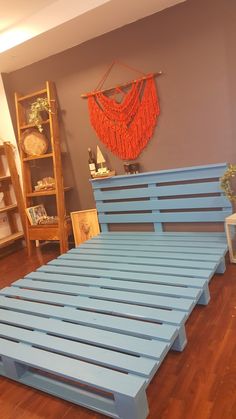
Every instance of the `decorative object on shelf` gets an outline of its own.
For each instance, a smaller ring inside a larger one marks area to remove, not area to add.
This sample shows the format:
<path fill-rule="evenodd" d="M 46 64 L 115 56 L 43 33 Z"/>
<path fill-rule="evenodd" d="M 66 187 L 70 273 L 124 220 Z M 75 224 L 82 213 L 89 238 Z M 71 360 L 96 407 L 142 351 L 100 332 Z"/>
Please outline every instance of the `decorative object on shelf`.
<path fill-rule="evenodd" d="M 93 155 L 93 153 L 91 149 L 92 148 L 88 148 L 88 153 L 89 157 L 88 161 L 90 173 L 91 177 L 92 176 L 96 173 L 96 161 Z"/>
<path fill-rule="evenodd" d="M 45 154 L 48 148 L 48 142 L 47 138 L 36 129 L 31 128 L 24 131 L 22 135 L 21 134 L 20 143 L 21 147 L 24 152 L 25 153 L 30 156 L 37 155 L 41 155 Z"/>
<path fill-rule="evenodd" d="M 55 179 L 51 177 L 46 177 L 42 179 L 38 181 L 37 180 L 37 185 L 34 186 L 34 190 L 36 191 L 40 191 L 47 190 L 55 189 Z"/>
<path fill-rule="evenodd" d="M 124 160 L 133 160 L 137 158 L 153 135 L 154 130 L 160 111 L 154 77 L 162 73 L 150 74 L 145 74 L 138 71 L 141 77 L 137 79 L 111 89 L 100 90 L 109 73 L 116 62 L 114 61 L 103 77 L 96 90 L 81 97 L 88 97 L 88 105 L 91 123 L 99 138 L 106 146 L 106 147 L 120 158 Z M 113 97 L 109 97 L 107 93 L 112 91 L 112 94 L 123 93 L 123 101 L 117 102 Z M 124 89 L 131 84 L 131 88 L 127 91 Z M 125 65 L 125 67 L 132 68 Z"/>
<path fill-rule="evenodd" d="M 130 163 L 126 162 L 128 163 L 124 163 L 124 169 L 126 174 L 135 174 L 139 173 L 139 163 L 135 162 L 136 163 Z"/>
<path fill-rule="evenodd" d="M 75 245 L 77 246 L 87 240 L 99 234 L 100 230 L 98 221 L 97 210 L 95 209 L 90 209 L 88 210 L 72 212 L 71 213 L 71 217 L 74 236 L 75 241 Z"/>
<path fill-rule="evenodd" d="M 39 219 L 37 224 L 39 225 L 43 225 L 58 224 L 58 216 L 43 216 L 43 217 Z"/>
<path fill-rule="evenodd" d="M 98 172 L 100 173 L 104 173 L 108 172 L 108 170 L 106 166 L 103 165 L 106 163 L 106 162 L 104 157 L 98 145 L 97 147 L 97 160 Z"/>
<path fill-rule="evenodd" d="M 97 178 L 110 177 L 115 175 L 115 171 L 112 171 L 108 169 L 105 165 L 106 162 L 104 157 L 99 147 L 97 145 L 97 163 L 98 169 L 93 175 L 92 173 L 92 178 Z"/>
<path fill-rule="evenodd" d="M 236 201 L 236 195 L 233 191 L 230 183 L 231 179 L 235 177 L 236 173 L 236 165 L 229 165 L 228 169 L 226 170 L 224 174 L 221 178 L 220 180 L 221 182 L 220 184 L 221 188 L 225 193 L 225 194 L 230 201 Z"/>
<path fill-rule="evenodd" d="M 43 120 L 43 116 L 42 118 L 43 112 L 49 113 L 50 111 L 51 113 L 51 109 L 47 98 L 39 97 L 37 100 L 30 105 L 29 119 L 29 123 L 33 123 L 41 133 L 43 130 L 42 124 Z"/>
<path fill-rule="evenodd" d="M 27 208 L 26 209 L 26 213 L 28 218 L 31 225 L 37 225 L 39 222 L 39 220 L 46 216 L 47 216 L 47 214 L 45 208 L 43 204 L 41 204 Z"/>
<path fill-rule="evenodd" d="M 236 213 L 233 214 L 225 218 L 225 229 L 227 240 L 229 251 L 230 262 L 232 263 L 236 263 Z"/>
<path fill-rule="evenodd" d="M 113 171 L 108 170 L 108 171 L 103 173 L 97 172 L 91 177 L 94 179 L 99 179 L 103 178 L 112 177 L 116 175 L 116 173 L 113 169 Z"/>

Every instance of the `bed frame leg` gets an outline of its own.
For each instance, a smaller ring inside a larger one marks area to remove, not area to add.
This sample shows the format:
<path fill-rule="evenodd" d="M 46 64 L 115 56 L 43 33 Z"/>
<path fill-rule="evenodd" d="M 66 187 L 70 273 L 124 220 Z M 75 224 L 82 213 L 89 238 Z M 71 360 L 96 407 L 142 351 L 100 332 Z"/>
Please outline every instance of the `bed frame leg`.
<path fill-rule="evenodd" d="M 226 269 L 225 259 L 224 256 L 221 260 L 221 261 L 218 266 L 216 272 L 218 274 L 224 274 Z"/>
<path fill-rule="evenodd" d="M 143 388 L 134 398 L 119 394 L 115 394 L 114 397 L 115 401 L 116 411 L 120 419 L 146 419 L 149 413 L 147 399 L 145 390 Z"/>
<path fill-rule="evenodd" d="M 187 339 L 186 334 L 185 327 L 184 325 L 179 329 L 179 333 L 172 346 L 171 349 L 177 351 L 183 351 L 187 343 Z"/>
<path fill-rule="evenodd" d="M 12 359 L 6 356 L 2 356 L 3 367 L 4 373 L 5 371 L 6 376 L 12 379 L 18 379 L 24 375 L 27 370 L 27 366 L 21 364 L 16 362 Z"/>
<path fill-rule="evenodd" d="M 198 301 L 198 304 L 203 305 L 207 305 L 209 303 L 210 299 L 210 294 L 208 284 L 206 284 L 203 289 L 203 291 Z"/>

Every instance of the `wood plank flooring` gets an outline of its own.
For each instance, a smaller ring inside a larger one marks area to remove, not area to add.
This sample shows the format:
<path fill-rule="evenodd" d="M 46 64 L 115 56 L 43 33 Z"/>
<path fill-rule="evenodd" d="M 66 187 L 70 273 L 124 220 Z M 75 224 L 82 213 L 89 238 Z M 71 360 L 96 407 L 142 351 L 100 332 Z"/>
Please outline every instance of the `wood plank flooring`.
<path fill-rule="evenodd" d="M 227 265 L 227 272 L 223 275 L 215 275 L 210 284 L 211 300 L 206 307 L 197 306 L 194 310 L 186 324 L 188 343 L 183 353 L 170 352 L 167 356 L 147 390 L 150 412 L 148 419 L 236 419 L 236 265 Z M 15 383 L 0 377 L 0 419 L 102 419 L 103 416 L 48 395 Z M 25 249 L 16 252 L 0 260 L 0 288 L 6 286 L 54 258 L 58 256 L 58 249 L 52 245 L 46 245 L 41 249 L 37 249 L 30 259 Z"/>

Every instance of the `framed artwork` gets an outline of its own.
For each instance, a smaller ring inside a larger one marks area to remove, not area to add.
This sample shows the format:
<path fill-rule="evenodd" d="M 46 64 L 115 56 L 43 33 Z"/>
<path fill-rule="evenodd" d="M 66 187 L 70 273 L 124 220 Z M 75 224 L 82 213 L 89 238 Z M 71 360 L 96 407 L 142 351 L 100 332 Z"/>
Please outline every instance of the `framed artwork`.
<path fill-rule="evenodd" d="M 47 216 L 47 214 L 45 208 L 43 204 L 42 204 L 26 208 L 26 213 L 30 222 L 31 225 L 37 225 L 40 219 L 42 219 Z"/>
<path fill-rule="evenodd" d="M 87 240 L 99 234 L 100 233 L 100 229 L 98 220 L 97 211 L 96 209 L 90 209 L 88 210 L 72 212 L 71 211 L 71 216 L 73 232 L 75 241 L 75 245 L 77 246 Z"/>

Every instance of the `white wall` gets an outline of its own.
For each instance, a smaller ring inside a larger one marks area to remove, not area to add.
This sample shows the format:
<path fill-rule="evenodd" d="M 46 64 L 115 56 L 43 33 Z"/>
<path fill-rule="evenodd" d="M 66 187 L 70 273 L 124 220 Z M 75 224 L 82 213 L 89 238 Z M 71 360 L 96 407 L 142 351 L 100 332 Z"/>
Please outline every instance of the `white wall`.
<path fill-rule="evenodd" d="M 15 156 L 17 168 L 19 174 L 21 173 L 20 164 L 19 154 L 18 153 L 16 140 L 10 115 L 8 104 L 6 97 L 4 86 L 1 73 L 0 76 L 0 144 L 4 141 L 9 141 L 14 145 L 15 149 Z M 6 213 L 2 213 L 0 219 L 0 239 L 10 233 L 9 226 L 6 220 Z M 6 173 L 8 173 L 6 163 L 4 160 L 4 164 L 6 168 Z M 20 227 L 20 221 L 18 216 L 17 221 Z M 0 207 L 3 206 L 3 202 L 0 202 Z M 0 192 L 0 201 L 2 197 L 2 195 Z M 13 191 L 12 192 L 13 195 Z"/>
<path fill-rule="evenodd" d="M 8 104 L 5 92 L 2 76 L 1 72 L 0 74 L 0 140 L 9 141 L 16 145 L 16 140 L 10 115 Z"/>

